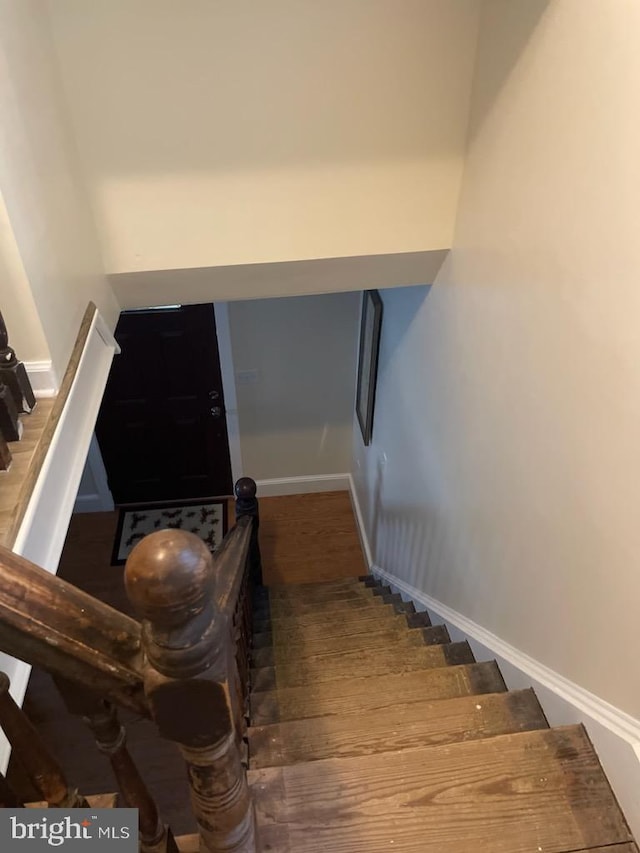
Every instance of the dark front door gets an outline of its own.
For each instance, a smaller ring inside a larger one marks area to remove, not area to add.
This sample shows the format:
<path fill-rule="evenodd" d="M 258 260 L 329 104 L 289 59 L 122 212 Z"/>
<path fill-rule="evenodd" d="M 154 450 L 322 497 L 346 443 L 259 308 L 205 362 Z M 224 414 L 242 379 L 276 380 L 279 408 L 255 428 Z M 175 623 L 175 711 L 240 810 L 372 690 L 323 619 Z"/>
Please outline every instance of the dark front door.
<path fill-rule="evenodd" d="M 122 312 L 114 335 L 123 350 L 113 361 L 97 423 L 96 430 L 114 500 L 118 504 L 166 501 L 227 495 L 233 493 L 226 421 L 213 306 L 208 304 Z"/>

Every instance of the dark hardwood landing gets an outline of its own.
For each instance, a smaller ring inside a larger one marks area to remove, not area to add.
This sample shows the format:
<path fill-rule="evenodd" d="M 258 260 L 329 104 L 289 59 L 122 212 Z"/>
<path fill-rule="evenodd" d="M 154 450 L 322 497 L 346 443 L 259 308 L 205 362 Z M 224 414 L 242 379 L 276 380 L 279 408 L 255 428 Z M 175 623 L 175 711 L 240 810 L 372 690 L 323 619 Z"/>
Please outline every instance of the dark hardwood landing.
<path fill-rule="evenodd" d="M 348 491 L 337 491 L 324 493 L 262 498 L 258 495 L 260 503 L 260 540 L 263 563 L 263 577 L 265 585 L 316 582 L 361 575 L 366 569 Z"/>

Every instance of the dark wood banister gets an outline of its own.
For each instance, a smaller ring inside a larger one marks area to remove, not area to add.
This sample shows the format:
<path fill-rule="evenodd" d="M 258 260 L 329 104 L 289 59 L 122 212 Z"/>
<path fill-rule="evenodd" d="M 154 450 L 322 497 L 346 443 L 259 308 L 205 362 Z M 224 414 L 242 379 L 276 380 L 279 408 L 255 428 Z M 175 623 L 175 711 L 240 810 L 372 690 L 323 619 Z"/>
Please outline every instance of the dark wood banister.
<path fill-rule="evenodd" d="M 12 552 L 0 547 L 0 650 L 51 673 L 59 681 L 67 682 L 154 719 L 162 736 L 178 744 L 185 759 L 191 786 L 193 808 L 200 829 L 202 853 L 255 853 L 259 849 L 253 807 L 247 783 L 243 752 L 249 684 L 251 585 L 261 584 L 261 564 L 257 533 L 259 521 L 255 482 L 245 477 L 236 484 L 236 524 L 213 557 L 200 538 L 181 530 L 165 530 L 147 536 L 133 550 L 126 564 L 125 581 L 130 599 L 142 618 L 142 625 Z M 130 796 L 144 803 L 145 793 L 116 739 L 108 743 L 107 730 L 115 732 L 116 724 L 111 718 L 95 721 L 107 751 L 112 749 L 120 769 L 124 768 Z M 155 828 L 160 829 L 159 817 L 147 803 L 149 842 Z M 165 832 L 160 849 L 169 851 L 172 840 Z"/>
<path fill-rule="evenodd" d="M 244 716 L 248 691 L 249 619 L 250 582 L 259 579 L 260 561 L 257 537 L 256 483 L 245 478 L 236 485 L 236 492 L 246 493 L 247 503 L 236 507 L 237 523 L 212 557 L 201 538 L 181 530 L 164 530 L 147 536 L 134 548 L 126 564 L 125 581 L 130 600 L 143 619 L 143 646 L 146 658 L 145 691 L 153 717 L 162 736 L 176 743 L 184 756 L 191 788 L 192 807 L 199 827 L 201 853 L 256 853 L 258 846 L 254 811 L 242 758 L 242 742 L 246 725 Z"/>
<path fill-rule="evenodd" d="M 63 770 L 45 745 L 36 729 L 19 706 L 14 701 L 9 691 L 10 681 L 6 673 L 0 671 L 0 725 L 13 749 L 19 757 L 20 763 L 37 790 L 42 800 L 48 803 L 49 807 L 64 808 L 72 808 L 87 807 L 87 801 L 73 788 L 67 782 Z"/>
<path fill-rule="evenodd" d="M 149 714 L 143 688 L 141 641 L 141 628 L 139 623 L 7 549 L 0 546 L 0 650 L 14 657 L 90 688 L 117 703 L 145 716 Z"/>
<path fill-rule="evenodd" d="M 232 616 L 240 594 L 244 573 L 244 567 L 246 563 L 250 545 L 252 520 L 248 517 L 241 517 L 237 522 L 235 526 L 224 539 L 220 548 L 216 551 L 213 559 L 215 570 L 215 584 L 214 597 L 218 611 L 228 617 Z"/>

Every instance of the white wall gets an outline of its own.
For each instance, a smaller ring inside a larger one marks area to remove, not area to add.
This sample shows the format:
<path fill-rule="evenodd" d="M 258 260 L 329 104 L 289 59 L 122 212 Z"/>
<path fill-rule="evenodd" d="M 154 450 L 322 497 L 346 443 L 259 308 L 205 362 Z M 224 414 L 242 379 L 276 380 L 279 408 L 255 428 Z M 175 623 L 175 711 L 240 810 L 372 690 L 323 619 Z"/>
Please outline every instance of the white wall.
<path fill-rule="evenodd" d="M 125 273 L 110 275 L 109 279 L 123 309 L 177 303 L 201 303 L 353 291 L 383 287 L 404 286 L 434 282 L 447 254 L 447 249 L 430 251 L 384 254 L 227 266 Z"/>
<path fill-rule="evenodd" d="M 640 6 L 631 0 L 557 0 L 553 2 L 490 0 L 485 7 L 478 57 L 469 148 L 453 250 L 432 290 L 386 292 L 382 360 L 373 447 L 366 451 L 355 433 L 357 490 L 366 509 L 375 562 L 547 667 L 636 719 L 640 718 L 637 651 L 640 647 L 639 598 L 640 413 L 640 251 L 638 207 L 640 188 L 640 114 L 635 107 L 640 86 Z"/>
<path fill-rule="evenodd" d="M 0 307 L 9 332 L 9 342 L 21 360 L 29 362 L 49 361 L 50 355 L 40 320 L 3 198 L 0 192 Z"/>
<path fill-rule="evenodd" d="M 357 335 L 360 295 L 355 292 L 317 296 L 232 302 L 229 308 L 243 467 L 245 473 L 256 479 L 306 477 L 348 472 L 350 467 L 351 429 L 354 405 Z M 255 376 L 247 376 L 246 371 L 256 371 Z"/>
<path fill-rule="evenodd" d="M 0 0 L 0 186 L 17 246 L 58 379 L 64 371 L 88 301 L 93 299 L 109 324 L 115 324 L 118 308 L 113 292 L 105 278 L 91 212 L 80 177 L 77 154 L 66 118 L 44 2 L 40 0 Z"/>
<path fill-rule="evenodd" d="M 274 0 L 269 3 L 229 0 L 47 0 L 64 86 L 101 236 L 108 273 L 202 267 L 442 249 L 450 246 L 461 176 L 479 8 L 478 0 Z"/>

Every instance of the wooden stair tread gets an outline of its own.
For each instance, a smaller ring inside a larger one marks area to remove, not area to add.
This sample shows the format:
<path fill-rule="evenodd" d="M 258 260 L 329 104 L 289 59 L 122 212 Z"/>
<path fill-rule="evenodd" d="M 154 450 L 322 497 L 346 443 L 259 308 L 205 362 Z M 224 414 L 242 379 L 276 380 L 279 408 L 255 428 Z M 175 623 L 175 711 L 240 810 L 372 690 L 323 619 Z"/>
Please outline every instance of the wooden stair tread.
<path fill-rule="evenodd" d="M 340 627 L 346 633 L 355 633 L 357 628 L 364 630 L 387 619 L 395 619 L 398 615 L 389 603 L 381 606 L 373 605 L 369 607 L 353 609 L 348 612 L 348 619 L 345 618 L 345 613 L 340 611 L 325 612 L 321 611 L 302 613 L 292 613 L 288 615 L 272 615 L 269 620 L 270 629 L 274 635 L 304 630 L 317 628 L 318 636 L 322 636 L 322 631 L 333 631 Z M 309 634 L 313 633 L 312 629 Z"/>
<path fill-rule="evenodd" d="M 303 636 L 298 642 L 273 644 L 272 634 L 263 640 L 264 634 L 254 638 L 254 648 L 252 652 L 253 667 L 285 664 L 289 661 L 304 658 L 312 658 L 316 656 L 338 654 L 345 651 L 354 652 L 361 650 L 380 650 L 392 648 L 400 649 L 413 648 L 423 648 L 427 645 L 447 643 L 451 641 L 445 626 L 438 626 L 422 629 L 409 629 L 407 625 L 399 623 L 387 627 L 387 625 L 365 633 L 350 635 L 346 643 L 344 636 L 309 639 Z"/>
<path fill-rule="evenodd" d="M 343 647 L 347 648 L 351 637 L 363 634 L 370 634 L 381 629 L 405 630 L 409 627 L 406 617 L 402 614 L 396 614 L 391 607 L 387 606 L 375 612 L 367 611 L 359 612 L 357 616 L 352 615 L 348 621 L 339 614 L 321 614 L 321 618 L 309 620 L 305 616 L 298 619 L 292 618 L 268 623 L 268 631 L 271 635 L 273 645 L 284 645 L 331 638 L 343 638 Z"/>
<path fill-rule="evenodd" d="M 344 577 L 326 581 L 305 582 L 297 583 L 276 583 L 270 584 L 263 588 L 270 594 L 277 594 L 281 592 L 285 593 L 290 589 L 303 591 L 306 590 L 312 591 L 322 589 L 336 589 L 365 586 L 363 582 L 357 577 Z"/>
<path fill-rule="evenodd" d="M 355 758 L 327 759 L 310 763 L 251 771 L 248 776 L 255 799 L 262 846 L 275 853 L 374 853 L 394 849 L 409 853 L 467 853 L 471 850 L 489 853 L 562 853 L 633 841 L 582 726 L 574 726 L 499 736 L 493 738 Z"/>
<path fill-rule="evenodd" d="M 529 689 L 481 696 L 467 696 L 428 702 L 416 702 L 387 708 L 382 714 L 377 710 L 347 716 L 319 717 L 251 728 L 248 732 L 250 763 L 252 769 L 285 765 L 334 757 L 343 758 L 395 751 L 462 740 L 485 738 L 503 734 L 549 727 L 533 691 Z"/>
<path fill-rule="evenodd" d="M 465 695 L 504 692 L 506 688 L 495 661 L 419 670 L 407 673 L 364 678 L 351 678 L 267 691 L 253 691 L 250 699 L 252 724 L 257 726 L 291 720 L 340 714 L 357 714 L 372 710 L 381 710 L 400 704 L 418 701 L 452 698 Z"/>
<path fill-rule="evenodd" d="M 410 672 L 425 668 L 434 668 L 469 663 L 473 663 L 475 659 L 468 643 L 464 642 L 430 646 L 398 648 L 394 645 L 388 649 L 361 650 L 296 659 L 286 662 L 280 661 L 277 667 L 264 667 L 251 670 L 251 684 L 254 690 L 274 689 L 278 687 L 291 687 L 349 678 L 369 677 Z"/>
<path fill-rule="evenodd" d="M 368 590 L 363 590 L 339 597 L 327 599 L 321 601 L 309 600 L 305 598 L 299 600 L 293 599 L 272 599 L 269 603 L 269 614 L 271 619 L 278 619 L 307 614 L 317 615 L 339 613 L 345 618 L 349 618 L 349 614 L 354 611 L 373 610 L 377 611 L 386 606 L 383 597 L 371 595 Z M 256 612 L 260 612 L 259 605 Z"/>
<path fill-rule="evenodd" d="M 364 586 L 361 582 L 353 583 L 336 582 L 328 583 L 272 586 L 265 592 L 264 597 L 271 601 L 312 601 L 318 603 L 344 597 L 354 597 L 360 595 L 369 598 L 374 598 L 372 588 Z"/>

